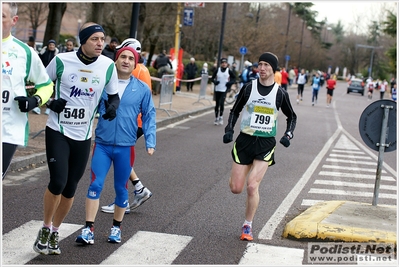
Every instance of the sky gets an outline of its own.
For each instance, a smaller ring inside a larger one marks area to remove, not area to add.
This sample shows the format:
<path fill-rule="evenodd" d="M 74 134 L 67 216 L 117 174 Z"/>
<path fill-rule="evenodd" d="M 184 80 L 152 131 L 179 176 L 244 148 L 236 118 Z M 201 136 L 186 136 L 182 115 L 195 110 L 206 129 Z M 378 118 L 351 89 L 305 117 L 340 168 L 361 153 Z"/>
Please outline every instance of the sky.
<path fill-rule="evenodd" d="M 313 1 L 312 3 L 314 4 L 311 9 L 319 13 L 317 20 L 320 21 L 327 17 L 328 23 L 337 24 L 340 19 L 343 25 L 345 30 L 351 29 L 355 30 L 356 21 L 360 22 L 358 28 L 359 32 L 367 31 L 367 26 L 371 20 L 376 20 L 378 21 L 384 17 L 381 15 L 383 10 L 387 7 L 392 11 L 398 12 L 398 8 L 394 1 L 384 1 L 386 2 L 378 1 L 356 1 Z"/>

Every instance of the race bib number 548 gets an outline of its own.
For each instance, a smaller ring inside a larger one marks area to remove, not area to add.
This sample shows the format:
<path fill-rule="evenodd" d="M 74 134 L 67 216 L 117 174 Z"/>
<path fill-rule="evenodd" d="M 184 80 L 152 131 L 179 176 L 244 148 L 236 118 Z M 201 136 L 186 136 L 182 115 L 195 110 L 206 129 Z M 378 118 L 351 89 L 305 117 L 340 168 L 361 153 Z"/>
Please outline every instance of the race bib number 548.
<path fill-rule="evenodd" d="M 84 107 L 78 107 L 66 106 L 63 111 L 60 115 L 60 124 L 66 126 L 66 125 L 73 126 L 78 126 L 87 125 L 89 120 L 89 116 L 88 112 L 89 112 L 88 108 Z"/>

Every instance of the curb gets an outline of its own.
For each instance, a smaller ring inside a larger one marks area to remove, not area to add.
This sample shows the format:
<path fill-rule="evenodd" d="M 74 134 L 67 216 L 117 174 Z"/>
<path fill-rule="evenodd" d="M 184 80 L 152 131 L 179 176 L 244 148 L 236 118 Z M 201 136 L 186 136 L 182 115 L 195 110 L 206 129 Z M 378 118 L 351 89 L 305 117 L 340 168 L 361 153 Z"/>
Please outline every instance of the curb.
<path fill-rule="evenodd" d="M 309 208 L 304 212 L 286 224 L 283 234 L 284 238 L 298 239 L 349 242 L 380 242 L 394 244 L 396 245 L 396 235 L 395 226 L 389 223 L 396 224 L 396 206 L 380 206 L 376 207 L 366 203 L 361 203 L 349 201 L 327 201 L 318 203 Z"/>
<path fill-rule="evenodd" d="M 46 152 L 36 153 L 28 156 L 18 157 L 13 158 L 9 167 L 9 171 L 16 171 L 22 168 L 28 167 L 33 164 L 37 164 L 39 163 L 46 162 Z M 160 128 L 168 125 L 185 119 L 191 116 L 201 114 L 214 109 L 214 106 L 205 107 L 197 110 L 184 113 L 167 118 L 163 118 L 156 122 L 158 128 Z"/>

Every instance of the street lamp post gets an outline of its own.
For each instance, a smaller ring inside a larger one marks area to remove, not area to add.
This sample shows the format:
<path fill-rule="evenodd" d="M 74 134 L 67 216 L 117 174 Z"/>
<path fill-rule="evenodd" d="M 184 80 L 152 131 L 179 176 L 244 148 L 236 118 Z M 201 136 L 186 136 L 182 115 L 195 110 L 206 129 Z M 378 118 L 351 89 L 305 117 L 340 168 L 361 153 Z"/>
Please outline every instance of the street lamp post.
<path fill-rule="evenodd" d="M 368 74 L 369 72 L 369 77 L 372 77 L 372 72 L 373 60 L 375 49 L 380 49 L 384 47 L 382 46 L 380 46 L 378 47 L 366 45 L 356 44 L 356 48 L 359 47 L 367 48 L 372 49 L 370 60 L 370 65 L 368 71 L 369 69 Z"/>
<path fill-rule="evenodd" d="M 77 20 L 78 24 L 77 31 L 77 35 L 76 39 L 77 41 L 77 45 L 80 46 L 80 41 L 79 34 L 81 26 L 82 20 L 80 19 Z"/>

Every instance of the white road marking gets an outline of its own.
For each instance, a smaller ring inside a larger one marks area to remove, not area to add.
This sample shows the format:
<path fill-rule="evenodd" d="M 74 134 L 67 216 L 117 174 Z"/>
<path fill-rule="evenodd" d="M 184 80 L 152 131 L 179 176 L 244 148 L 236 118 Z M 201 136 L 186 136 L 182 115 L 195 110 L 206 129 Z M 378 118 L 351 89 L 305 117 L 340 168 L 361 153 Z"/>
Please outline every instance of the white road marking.
<path fill-rule="evenodd" d="M 298 266 L 302 265 L 303 260 L 304 256 L 304 250 L 300 249 L 284 247 L 280 247 L 261 244 L 253 243 L 248 243 L 246 250 L 243 256 L 240 260 L 239 265 L 247 265 L 252 266 L 256 265 L 267 266 Z"/>
<path fill-rule="evenodd" d="M 355 173 L 348 173 L 336 172 L 320 171 L 319 174 L 320 175 L 324 176 L 341 177 L 355 178 L 364 179 L 371 179 L 375 180 L 376 176 L 376 175 L 361 174 Z M 385 176 L 381 175 L 381 180 L 390 181 L 396 181 L 393 177 L 389 176 Z"/>
<path fill-rule="evenodd" d="M 324 195 L 328 194 L 335 195 L 344 195 L 348 196 L 348 195 L 352 196 L 367 197 L 373 197 L 374 193 L 372 192 L 367 192 L 353 191 L 343 190 L 325 189 L 311 188 L 308 193 L 318 194 L 322 194 Z M 397 199 L 397 195 L 393 194 L 379 193 L 378 196 L 380 198 Z"/>
<path fill-rule="evenodd" d="M 337 186 L 351 187 L 358 188 L 373 188 L 376 186 L 373 184 L 358 183 L 350 182 L 337 181 L 329 180 L 317 180 L 313 183 L 316 184 L 330 185 Z M 381 189 L 397 191 L 397 187 L 396 186 L 386 185 L 380 185 L 379 188 Z"/>
<path fill-rule="evenodd" d="M 326 161 L 328 162 L 343 163 L 348 164 L 365 165 L 373 166 L 377 167 L 377 162 L 363 161 L 349 160 L 345 159 L 331 158 L 327 158 Z"/>
<path fill-rule="evenodd" d="M 342 158 L 357 159 L 370 160 L 373 158 L 366 156 L 361 156 L 351 155 L 335 154 L 334 155 L 333 153 L 328 156 L 333 157 Z"/>
<path fill-rule="evenodd" d="M 105 260 L 100 264 L 103 265 L 158 265 L 171 265 L 174 260 L 193 238 L 188 236 L 177 235 L 144 231 L 139 231 L 119 248 L 115 251 Z"/>
<path fill-rule="evenodd" d="M 322 168 L 326 168 L 342 170 L 357 171 L 371 172 L 376 173 L 376 169 L 372 169 L 356 167 L 349 167 L 338 165 L 323 165 Z M 384 170 L 382 170 L 381 173 L 388 173 Z"/>
<path fill-rule="evenodd" d="M 33 249 L 33 245 L 36 239 L 39 230 L 42 226 L 43 222 L 41 221 L 32 220 L 22 225 L 3 235 L 2 252 L 2 265 L 23 265 L 39 255 Z M 83 225 L 63 223 L 60 228 L 59 235 L 59 241 L 70 235 L 82 227 Z"/>

